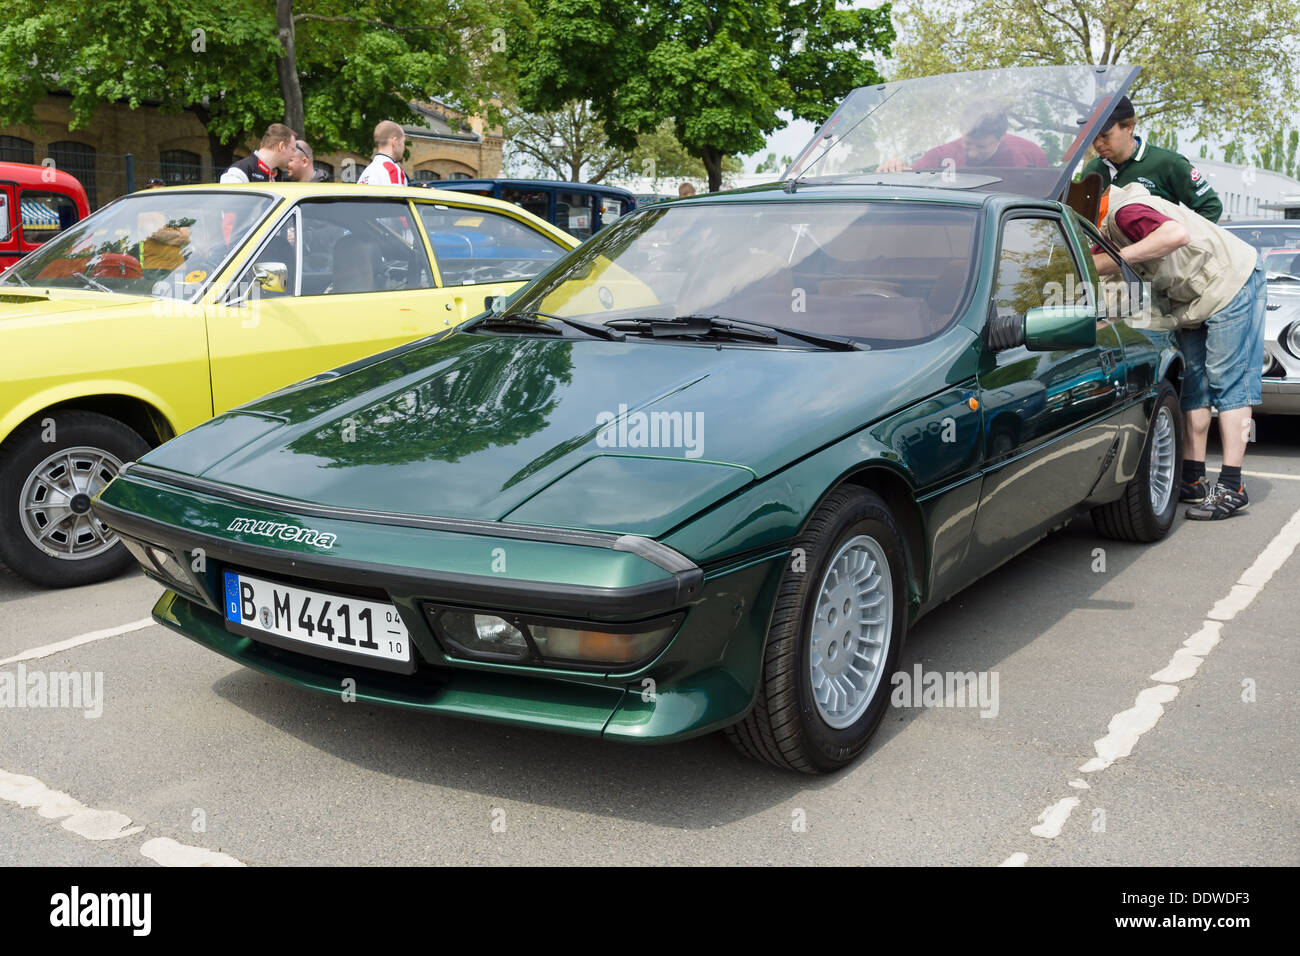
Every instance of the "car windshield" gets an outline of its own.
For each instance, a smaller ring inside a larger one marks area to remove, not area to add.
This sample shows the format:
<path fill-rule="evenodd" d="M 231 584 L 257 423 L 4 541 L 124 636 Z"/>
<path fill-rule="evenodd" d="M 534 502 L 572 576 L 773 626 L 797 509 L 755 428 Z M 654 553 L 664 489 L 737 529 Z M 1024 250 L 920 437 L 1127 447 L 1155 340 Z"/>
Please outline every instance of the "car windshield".
<path fill-rule="evenodd" d="M 1285 254 L 1288 250 L 1293 255 L 1300 254 L 1300 223 L 1288 224 L 1280 222 L 1276 225 L 1259 223 L 1245 224 L 1220 223 L 1221 226 L 1247 242 L 1267 256 Z"/>
<path fill-rule="evenodd" d="M 978 71 L 899 81 L 861 88 L 850 94 L 791 165 L 784 178 L 807 180 L 830 179 L 1005 191 L 1051 199 L 1061 194 L 1081 157 L 1118 98 L 1136 75 L 1136 67 L 1051 66 Z"/>
<path fill-rule="evenodd" d="M 120 294 L 138 294 L 184 299 L 192 295 L 256 226 L 274 200 L 267 196 L 230 190 L 209 192 L 148 190 L 121 199 L 94 214 L 18 262 L 0 281 L 3 285 L 87 289 Z"/>
<path fill-rule="evenodd" d="M 817 335 L 848 337 L 875 348 L 898 347 L 928 339 L 948 326 L 961 302 L 971 270 L 978 209 L 967 205 L 894 201 L 785 201 L 654 206 L 631 214 L 585 243 L 558 268 L 522 291 L 505 310 L 506 316 L 533 313 L 630 328 L 628 320 L 696 317 L 755 323 Z"/>

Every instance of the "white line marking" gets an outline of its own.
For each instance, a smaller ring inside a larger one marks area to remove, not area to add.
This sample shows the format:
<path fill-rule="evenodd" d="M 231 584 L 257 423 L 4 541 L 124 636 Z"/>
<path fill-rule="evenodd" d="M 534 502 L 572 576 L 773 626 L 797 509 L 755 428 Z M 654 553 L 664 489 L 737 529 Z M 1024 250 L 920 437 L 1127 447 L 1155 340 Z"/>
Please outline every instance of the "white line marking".
<path fill-rule="evenodd" d="M 1044 810 L 1038 817 L 1039 824 L 1030 829 L 1031 834 L 1048 839 L 1052 839 L 1058 836 L 1073 809 L 1079 805 L 1080 799 L 1076 797 L 1066 797 Z"/>
<path fill-rule="evenodd" d="M 1080 789 L 1084 790 L 1091 789 L 1090 785 L 1082 779 L 1075 779 L 1068 782 L 1069 786 L 1076 789 Z"/>
<path fill-rule="evenodd" d="M 0 666 L 44 657 L 88 643 L 141 629 L 156 623 L 150 618 L 146 618 L 113 628 L 91 632 L 58 642 L 34 648 L 9 658 L 0 660 Z"/>
<path fill-rule="evenodd" d="M 1094 742 L 1097 756 L 1089 760 L 1079 768 L 1082 773 L 1093 773 L 1104 769 L 1123 757 L 1129 756 L 1142 735 L 1154 727 L 1164 711 L 1163 705 L 1177 696 L 1179 689 L 1169 684 L 1160 684 L 1143 690 L 1138 695 L 1134 706 L 1113 716 L 1108 724 L 1108 735 Z"/>
<path fill-rule="evenodd" d="M 1274 479 L 1300 481 L 1300 474 L 1265 472 L 1243 470 L 1242 475 L 1249 477 L 1254 477 Z M 1222 460 L 1211 458 L 1206 460 L 1206 464 L 1207 472 L 1214 471 L 1221 471 L 1222 467 Z"/>
<path fill-rule="evenodd" d="M 1222 621 L 1204 621 L 1202 628 L 1186 640 L 1180 648 L 1176 650 L 1169 663 L 1162 669 L 1150 675 L 1150 679 L 1163 683 L 1176 683 L 1194 676 L 1204 658 L 1214 646 L 1219 644 Z"/>
<path fill-rule="evenodd" d="M 1113 716 L 1108 725 L 1108 735 L 1094 742 L 1097 755 L 1079 769 L 1084 773 L 1098 772 L 1130 754 L 1141 736 L 1154 727 L 1164 712 L 1164 706 L 1178 695 L 1180 689 L 1172 684 L 1194 676 L 1209 652 L 1220 642 L 1223 623 L 1247 607 L 1300 545 L 1300 513 L 1299 509 L 1266 546 L 1225 596 L 1214 605 L 1198 631 L 1184 641 L 1164 668 L 1150 676 L 1159 683 L 1140 692 L 1133 707 Z M 1032 834 L 1049 838 L 1057 836 L 1079 799 L 1068 796 L 1042 812 L 1038 824 L 1029 830 Z M 1023 865 L 1028 856 L 1017 851 L 1000 865 L 1007 866 Z M 1083 780 L 1071 780 L 1068 785 L 1077 789 L 1089 789 Z"/>
<path fill-rule="evenodd" d="M 142 832 L 143 826 L 130 827 L 131 818 L 115 811 L 104 811 L 88 808 L 66 793 L 52 790 L 36 778 L 14 774 L 0 770 L 0 797 L 27 808 L 35 807 L 40 816 L 49 819 L 67 818 L 61 823 L 64 828 L 89 840 L 95 841 L 119 839 Z"/>
<path fill-rule="evenodd" d="M 232 856 L 202 848 L 185 845 L 166 837 L 158 837 L 145 842 L 141 848 L 141 854 L 163 866 L 174 867 L 241 867 L 247 865 Z"/>

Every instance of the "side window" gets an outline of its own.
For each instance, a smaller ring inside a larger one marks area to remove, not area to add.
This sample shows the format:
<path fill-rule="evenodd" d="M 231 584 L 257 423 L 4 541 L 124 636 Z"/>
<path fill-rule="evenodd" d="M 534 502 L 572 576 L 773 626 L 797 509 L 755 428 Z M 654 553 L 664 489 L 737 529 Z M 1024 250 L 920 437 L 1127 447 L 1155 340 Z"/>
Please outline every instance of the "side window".
<path fill-rule="evenodd" d="M 20 204 L 23 242 L 29 244 L 42 244 L 77 222 L 77 206 L 69 196 L 59 193 L 23 189 L 20 194 Z"/>
<path fill-rule="evenodd" d="M 512 187 L 503 187 L 500 198 L 507 202 L 517 205 L 544 220 L 549 221 L 550 194 L 543 190 L 529 190 Z M 457 178 L 453 173 L 452 179 Z"/>
<path fill-rule="evenodd" d="M 307 201 L 298 206 L 302 233 L 300 296 L 381 292 L 429 288 L 433 286 L 431 268 L 408 205 L 402 200 L 343 201 Z"/>
<path fill-rule="evenodd" d="M 1084 260 L 1089 280 L 1099 292 L 1099 297 L 1105 306 L 1105 315 L 1114 318 L 1129 316 L 1142 305 L 1143 288 L 1141 280 L 1134 270 L 1113 252 L 1109 243 L 1104 241 L 1097 227 L 1083 218 L 1076 215 L 1075 222 L 1085 242 L 1090 245 L 1090 253 Z M 1097 271 L 1092 255 L 1105 255 L 1115 263 L 1119 270 L 1118 276 L 1112 274 L 1103 279 Z"/>
<path fill-rule="evenodd" d="M 421 202 L 418 207 L 432 246 L 444 286 L 497 282 L 523 281 L 538 275 L 568 251 L 560 243 L 524 224 L 507 216 L 485 210 L 457 208 Z"/>
<path fill-rule="evenodd" d="M 297 209 L 281 223 L 269 241 L 259 251 L 240 276 L 236 284 L 237 293 L 241 298 L 248 296 L 256 283 L 255 269 L 269 270 L 282 265 L 287 275 L 283 292 L 262 288 L 253 293 L 257 298 L 280 298 L 297 294 L 297 284 L 301 269 L 301 250 L 299 240 L 300 223 Z"/>
<path fill-rule="evenodd" d="M 997 315 L 1023 315 L 1028 309 L 1040 306 L 1085 303 L 1089 301 L 1087 285 L 1080 276 L 1059 221 L 1047 218 L 1018 218 L 1007 221 L 1004 225 L 993 303 Z"/>
<path fill-rule="evenodd" d="M 594 197 L 588 194 L 561 192 L 556 194 L 556 209 L 555 224 L 581 239 L 589 238 L 594 232 Z"/>

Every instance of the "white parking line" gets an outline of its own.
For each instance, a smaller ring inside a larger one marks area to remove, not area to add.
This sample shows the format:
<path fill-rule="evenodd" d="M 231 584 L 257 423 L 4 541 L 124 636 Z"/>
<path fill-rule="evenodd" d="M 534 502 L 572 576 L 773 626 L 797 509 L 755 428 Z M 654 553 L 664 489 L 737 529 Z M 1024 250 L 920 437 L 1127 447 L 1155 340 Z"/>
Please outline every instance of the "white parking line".
<path fill-rule="evenodd" d="M 222 853 L 201 848 L 185 845 L 169 838 L 161 837 L 146 841 L 141 848 L 141 854 L 163 866 L 174 867 L 240 867 L 246 865 L 237 859 Z"/>
<path fill-rule="evenodd" d="M 27 808 L 35 807 L 39 815 L 47 819 L 65 818 L 62 827 L 91 841 L 119 839 L 142 832 L 144 827 L 131 827 L 131 818 L 117 812 L 90 809 L 65 793 L 53 790 L 34 777 L 15 774 L 0 770 L 0 798 Z"/>
<path fill-rule="evenodd" d="M 1158 683 L 1141 691 L 1132 707 L 1113 716 L 1108 725 L 1108 734 L 1094 742 L 1095 755 L 1078 769 L 1086 775 L 1100 772 L 1131 753 L 1142 735 L 1151 730 L 1165 712 L 1165 706 L 1179 694 L 1177 683 L 1193 677 L 1208 654 L 1220 641 L 1223 624 L 1248 607 L 1300 544 L 1300 513 L 1299 509 L 1266 546 L 1224 597 L 1214 604 L 1198 631 L 1184 641 L 1164 667 L 1150 676 Z M 1041 838 L 1054 839 L 1059 835 L 1071 812 L 1080 802 L 1077 797 L 1066 797 L 1042 811 L 1030 833 Z M 999 866 L 1021 866 L 1028 862 L 1027 854 L 1017 851 L 1006 858 Z M 1077 789 L 1088 786 L 1082 780 L 1071 780 L 1068 785 Z"/>
<path fill-rule="evenodd" d="M 91 809 L 66 793 L 54 790 L 36 778 L 0 770 L 0 798 L 26 808 L 36 808 L 39 815 L 47 819 L 63 819 L 62 827 L 90 841 L 117 840 L 144 832 L 145 826 L 131 826 L 133 820 L 120 812 Z M 177 867 L 214 867 L 245 866 L 242 862 L 226 854 L 181 844 L 169 838 L 153 838 L 140 847 L 142 855 L 164 866 Z"/>
<path fill-rule="evenodd" d="M 12 657 L 0 660 L 0 666 L 41 658 L 91 642 L 127 633 L 147 627 L 155 623 L 150 617 L 119 626 L 91 632 L 61 641 L 31 649 Z"/>

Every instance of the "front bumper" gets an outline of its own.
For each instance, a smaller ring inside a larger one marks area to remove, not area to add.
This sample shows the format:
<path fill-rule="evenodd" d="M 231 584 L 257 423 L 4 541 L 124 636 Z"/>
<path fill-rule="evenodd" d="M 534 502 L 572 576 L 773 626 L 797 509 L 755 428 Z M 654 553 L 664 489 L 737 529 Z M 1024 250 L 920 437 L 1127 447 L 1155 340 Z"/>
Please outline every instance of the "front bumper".
<path fill-rule="evenodd" d="M 1259 409 L 1262 413 L 1275 414 L 1300 414 L 1300 377 L 1279 378 L 1275 377 L 1264 377 L 1262 381 L 1262 403 Z"/>
<path fill-rule="evenodd" d="M 260 545 L 241 531 L 229 531 L 233 515 L 283 523 L 296 516 L 235 503 L 211 493 L 172 485 L 164 476 L 136 466 L 114 481 L 95 503 L 95 510 L 116 531 L 150 545 L 165 547 L 186 560 L 201 552 L 204 560 L 200 600 L 169 590 L 153 609 L 156 621 L 233 660 L 306 688 L 338 696 L 350 677 L 358 699 L 452 716 L 632 741 L 665 742 L 710 732 L 742 717 L 755 699 L 771 605 L 787 554 L 780 549 L 706 572 L 682 558 L 635 546 L 613 547 L 619 536 L 579 535 L 555 528 L 555 541 L 540 540 L 534 527 L 525 540 L 332 518 L 312 519 L 313 527 L 338 536 L 329 554 L 313 554 L 297 540 Z M 400 611 L 419 659 L 415 674 L 397 674 L 281 648 L 229 630 L 222 615 L 221 578 L 226 569 L 270 574 L 325 590 L 382 595 Z M 425 602 L 566 616 L 599 621 L 632 621 L 671 611 L 686 611 L 684 622 L 655 659 L 633 671 L 514 664 L 455 658 L 442 647 L 422 611 Z M 478 574 L 502 548 L 510 575 Z M 661 566 L 688 565 L 672 572 Z"/>

